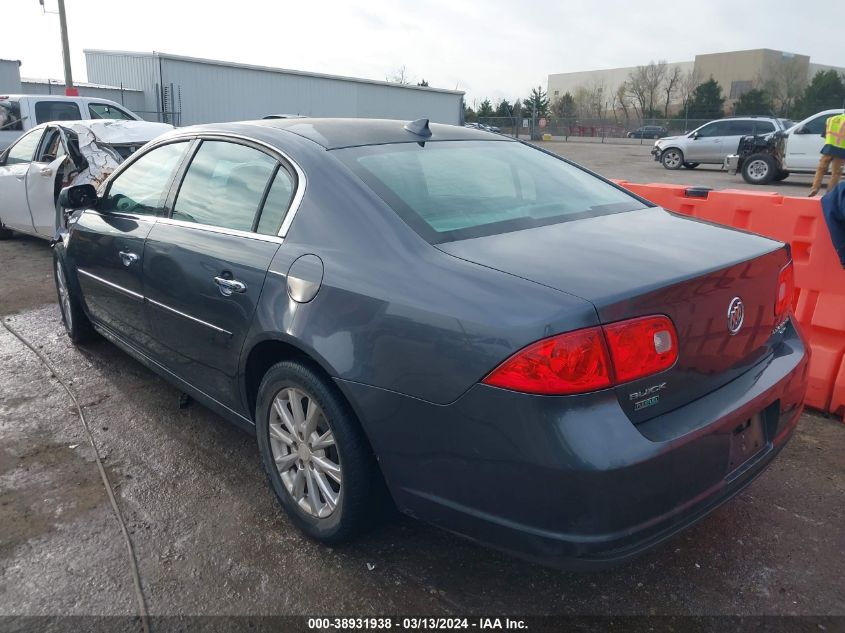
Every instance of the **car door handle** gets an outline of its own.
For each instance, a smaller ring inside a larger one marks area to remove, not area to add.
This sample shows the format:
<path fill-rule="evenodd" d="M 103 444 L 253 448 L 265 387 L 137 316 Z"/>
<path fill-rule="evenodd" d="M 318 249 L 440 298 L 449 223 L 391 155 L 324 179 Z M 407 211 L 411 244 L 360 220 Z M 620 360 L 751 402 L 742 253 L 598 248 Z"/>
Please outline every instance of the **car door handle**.
<path fill-rule="evenodd" d="M 218 276 L 213 279 L 218 286 L 220 293 L 224 296 L 231 296 L 234 292 L 243 293 L 248 289 L 245 283 L 235 279 L 228 279 Z"/>
<path fill-rule="evenodd" d="M 138 261 L 139 257 L 136 253 L 130 252 L 122 251 L 118 253 L 120 257 L 124 266 L 129 266 L 133 263 Z"/>

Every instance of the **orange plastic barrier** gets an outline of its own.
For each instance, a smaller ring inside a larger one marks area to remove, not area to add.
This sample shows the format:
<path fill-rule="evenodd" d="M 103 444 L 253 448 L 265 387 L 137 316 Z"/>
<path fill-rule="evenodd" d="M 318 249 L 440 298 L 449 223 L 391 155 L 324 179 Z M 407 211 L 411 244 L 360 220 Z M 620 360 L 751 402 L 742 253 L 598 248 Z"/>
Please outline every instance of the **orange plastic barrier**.
<path fill-rule="evenodd" d="M 625 181 L 617 181 L 621 186 L 669 210 L 713 222 L 746 230 L 790 243 L 794 262 L 796 291 L 793 302 L 795 314 L 810 344 L 812 351 L 807 399 L 808 406 L 841 416 L 845 415 L 845 272 L 833 247 L 818 198 L 802 198 L 740 190 L 707 191 L 704 197 L 689 197 L 684 186 L 661 184 L 638 184 Z"/>

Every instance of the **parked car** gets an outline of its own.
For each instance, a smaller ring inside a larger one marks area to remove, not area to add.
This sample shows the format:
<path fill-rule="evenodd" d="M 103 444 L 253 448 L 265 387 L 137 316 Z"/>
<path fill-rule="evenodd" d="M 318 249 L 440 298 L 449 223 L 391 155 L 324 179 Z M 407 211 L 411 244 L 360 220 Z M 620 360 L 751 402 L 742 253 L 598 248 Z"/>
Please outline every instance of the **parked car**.
<path fill-rule="evenodd" d="M 736 154 L 741 137 L 749 135 L 763 135 L 783 130 L 780 120 L 773 117 L 736 117 L 712 121 L 685 135 L 667 137 L 656 141 L 651 152 L 655 161 L 659 161 L 666 169 L 693 168 L 701 164 L 715 164 L 722 165 L 727 155 Z"/>
<path fill-rule="evenodd" d="M 643 139 L 647 138 L 652 139 L 658 139 L 666 136 L 669 133 L 665 127 L 657 126 L 644 126 L 627 133 L 627 138 L 638 138 Z"/>
<path fill-rule="evenodd" d="M 455 126 L 383 120 L 285 119 L 199 126 L 173 131 L 138 151 L 109 177 L 99 194 L 87 185 L 63 189 L 60 203 L 76 209 L 53 255 L 63 323 L 71 340 L 80 344 L 97 331 L 205 405 L 253 433 L 272 489 L 294 523 L 312 537 L 331 544 L 349 538 L 377 516 L 386 489 L 400 510 L 471 538 L 547 564 L 591 567 L 624 560 L 666 539 L 732 497 L 762 472 L 790 438 L 801 412 L 807 378 L 807 348 L 791 315 L 792 265 L 786 245 L 766 238 L 676 216 L 563 159 L 515 140 Z"/>
<path fill-rule="evenodd" d="M 766 135 L 761 137 L 743 137 L 736 153 L 725 157 L 724 166 L 731 174 L 741 173 L 744 180 L 750 184 L 765 184 L 786 179 L 791 173 L 800 173 L 811 174 L 815 172 L 824 143 L 827 118 L 842 113 L 843 109 L 832 109 L 815 114 L 796 124 L 785 131 Z"/>
<path fill-rule="evenodd" d="M 72 97 L 53 95 L 2 95 L 0 99 L 0 150 L 5 149 L 25 132 L 40 124 L 55 121 L 95 120 L 104 119 L 127 120 L 141 120 L 141 118 L 123 106 L 106 99 L 82 97 Z"/>
<path fill-rule="evenodd" d="M 469 123 L 465 123 L 464 127 L 496 133 L 500 133 L 501 131 L 499 127 L 477 122 L 473 122 Z"/>
<path fill-rule="evenodd" d="M 0 239 L 7 239 L 12 236 L 12 230 L 47 239 L 53 238 L 62 221 L 61 209 L 57 205 L 58 194 L 63 187 L 87 183 L 98 187 L 120 163 L 147 142 L 174 128 L 167 124 L 130 120 L 92 120 L 39 124 L 24 134 L 6 150 L 0 153 Z"/>

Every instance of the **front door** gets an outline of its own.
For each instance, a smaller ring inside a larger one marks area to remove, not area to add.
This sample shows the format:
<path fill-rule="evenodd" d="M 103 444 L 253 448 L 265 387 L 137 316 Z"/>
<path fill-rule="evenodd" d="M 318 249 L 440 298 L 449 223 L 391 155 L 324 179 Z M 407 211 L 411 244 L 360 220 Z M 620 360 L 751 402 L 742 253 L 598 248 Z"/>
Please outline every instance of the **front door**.
<path fill-rule="evenodd" d="M 55 233 L 57 226 L 57 212 L 56 201 L 61 186 L 64 164 L 67 160 L 67 153 L 63 134 L 57 126 L 49 126 L 27 171 L 26 182 L 26 192 L 34 228 L 37 234 L 50 239 Z"/>
<path fill-rule="evenodd" d="M 785 150 L 785 166 L 786 170 L 807 171 L 814 171 L 818 164 L 821 150 L 825 143 L 824 135 L 827 119 L 833 114 L 823 114 L 817 116 L 801 126 L 800 131 L 794 129 L 787 138 Z"/>
<path fill-rule="evenodd" d="M 155 357 L 173 372 L 230 409 L 242 411 L 237 380 L 241 349 L 258 302 L 269 266 L 281 243 L 277 233 L 295 181 L 276 158 L 255 147 L 222 140 L 204 140 L 193 157 L 173 202 L 171 217 L 157 221 L 147 240 L 144 262 L 144 274 L 148 315 L 154 333 Z"/>
<path fill-rule="evenodd" d="M 86 210 L 79 216 L 67 248 L 68 257 L 74 262 L 85 303 L 92 319 L 142 350 L 147 349 L 149 329 L 144 307 L 144 286 L 142 277 L 145 239 L 154 225 L 168 193 L 173 177 L 190 143 L 184 141 L 156 147 L 132 162 L 112 180 L 96 210 Z"/>
<path fill-rule="evenodd" d="M 30 234 L 34 232 L 33 224 L 28 201 L 26 184 L 29 167 L 34 158 L 44 132 L 44 128 L 39 128 L 29 132 L 18 139 L 16 143 L 9 149 L 4 163 L 0 168 L 0 224 Z"/>
<path fill-rule="evenodd" d="M 697 162 L 701 163 L 716 162 L 721 162 L 717 157 L 721 155 L 723 140 L 722 135 L 727 132 L 726 121 L 715 121 L 704 126 L 694 133 L 695 136 L 690 136 L 684 156 L 686 162 Z"/>

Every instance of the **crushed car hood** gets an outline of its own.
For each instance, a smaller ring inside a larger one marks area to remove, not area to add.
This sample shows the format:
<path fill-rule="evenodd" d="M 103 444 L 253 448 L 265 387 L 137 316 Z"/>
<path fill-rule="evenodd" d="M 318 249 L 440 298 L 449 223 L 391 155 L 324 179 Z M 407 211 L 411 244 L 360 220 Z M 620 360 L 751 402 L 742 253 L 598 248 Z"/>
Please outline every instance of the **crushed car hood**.
<path fill-rule="evenodd" d="M 80 122 L 61 122 L 61 127 L 74 133 L 78 140 L 79 152 L 87 163 L 86 167 L 77 173 L 67 185 L 91 184 L 98 188 L 124 159 L 112 146 L 125 145 L 142 145 L 173 129 L 169 124 L 141 121 L 105 120 Z"/>

